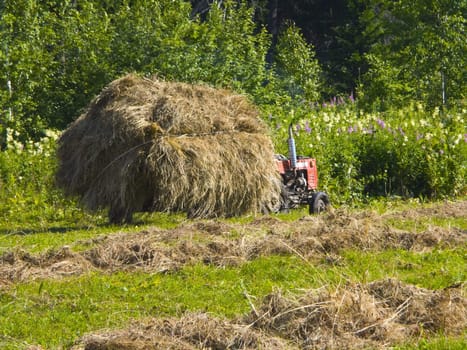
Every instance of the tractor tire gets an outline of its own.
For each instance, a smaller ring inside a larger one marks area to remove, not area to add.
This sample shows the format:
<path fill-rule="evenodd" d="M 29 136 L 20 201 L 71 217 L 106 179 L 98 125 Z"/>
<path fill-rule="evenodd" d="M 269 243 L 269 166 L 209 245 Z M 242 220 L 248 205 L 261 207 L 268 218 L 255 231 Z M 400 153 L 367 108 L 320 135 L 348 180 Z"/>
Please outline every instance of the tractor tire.
<path fill-rule="evenodd" d="M 309 211 L 310 215 L 317 214 L 319 214 L 328 210 L 330 206 L 330 202 L 329 198 L 327 194 L 323 192 L 317 192 L 312 195 L 312 197 L 309 202 Z"/>

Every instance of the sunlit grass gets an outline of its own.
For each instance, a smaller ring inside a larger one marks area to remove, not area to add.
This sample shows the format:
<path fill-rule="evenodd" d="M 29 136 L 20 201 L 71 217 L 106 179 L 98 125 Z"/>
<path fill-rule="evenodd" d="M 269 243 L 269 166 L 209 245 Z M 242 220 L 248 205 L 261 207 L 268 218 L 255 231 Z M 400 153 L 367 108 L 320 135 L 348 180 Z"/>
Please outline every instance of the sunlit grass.
<path fill-rule="evenodd" d="M 85 332 L 124 326 L 129 320 L 151 317 L 179 316 L 186 311 L 200 311 L 227 318 L 239 316 L 251 311 L 251 307 L 244 294 L 248 294 L 258 306 L 264 296 L 274 291 L 282 290 L 286 293 L 299 294 L 305 289 L 325 287 L 332 288 L 348 283 L 364 283 L 391 277 L 426 288 L 438 289 L 465 280 L 466 248 L 426 253 L 414 253 L 396 250 L 372 253 L 345 251 L 339 264 L 330 264 L 325 261 L 306 261 L 294 255 L 262 257 L 235 267 L 220 268 L 202 264 L 184 267 L 176 273 L 160 274 L 137 272 L 119 272 L 114 274 L 96 273 L 58 280 L 47 280 L 16 284 L 0 293 L 0 334 L 6 339 L 15 339 L 19 343 L 41 344 L 47 348 L 70 345 Z M 13 340 L 5 342 L 12 344 Z"/>
<path fill-rule="evenodd" d="M 70 246 L 75 250 L 80 250 L 80 243 L 106 235 L 129 232 L 136 232 L 153 227 L 164 229 L 171 229 L 176 227 L 187 220 L 183 214 L 154 213 L 140 213 L 135 215 L 135 219 L 132 224 L 122 225 L 111 225 L 107 223 L 106 218 L 101 215 L 94 215 L 88 220 L 80 220 L 76 222 L 49 222 L 45 225 L 40 227 L 31 226 L 22 228 L 17 228 L 13 225 L 8 228 L 8 224 L 0 225 L 0 253 L 10 250 L 17 249 L 22 249 L 31 252 L 39 252 L 51 249 L 56 249 L 66 245 Z"/>
<path fill-rule="evenodd" d="M 448 218 L 430 217 L 423 217 L 407 219 L 397 218 L 390 218 L 386 220 L 388 224 L 396 228 L 410 231 L 415 232 L 421 232 L 434 227 L 453 228 L 457 228 L 463 230 L 467 230 L 467 213 L 465 217 Z"/>

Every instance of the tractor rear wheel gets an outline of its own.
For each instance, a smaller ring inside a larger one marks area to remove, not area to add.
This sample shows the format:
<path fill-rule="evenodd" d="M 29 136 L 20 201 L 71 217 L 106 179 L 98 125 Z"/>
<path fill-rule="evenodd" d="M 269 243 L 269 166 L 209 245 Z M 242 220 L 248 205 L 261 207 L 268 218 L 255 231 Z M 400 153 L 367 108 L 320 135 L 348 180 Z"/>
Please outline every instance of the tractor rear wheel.
<path fill-rule="evenodd" d="M 319 214 L 327 210 L 330 206 L 330 202 L 329 198 L 327 194 L 323 192 L 317 192 L 312 195 L 312 197 L 309 202 L 309 213 L 312 214 Z"/>

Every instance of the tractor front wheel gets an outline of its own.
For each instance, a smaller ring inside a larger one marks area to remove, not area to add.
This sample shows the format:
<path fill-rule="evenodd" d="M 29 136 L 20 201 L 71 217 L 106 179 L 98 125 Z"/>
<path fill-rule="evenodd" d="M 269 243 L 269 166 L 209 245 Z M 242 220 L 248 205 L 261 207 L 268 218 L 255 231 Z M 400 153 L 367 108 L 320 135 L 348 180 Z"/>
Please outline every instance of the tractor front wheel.
<path fill-rule="evenodd" d="M 323 192 L 317 192 L 312 195 L 312 197 L 309 202 L 309 213 L 312 214 L 319 214 L 327 210 L 330 206 L 330 202 L 329 198 L 327 194 Z"/>

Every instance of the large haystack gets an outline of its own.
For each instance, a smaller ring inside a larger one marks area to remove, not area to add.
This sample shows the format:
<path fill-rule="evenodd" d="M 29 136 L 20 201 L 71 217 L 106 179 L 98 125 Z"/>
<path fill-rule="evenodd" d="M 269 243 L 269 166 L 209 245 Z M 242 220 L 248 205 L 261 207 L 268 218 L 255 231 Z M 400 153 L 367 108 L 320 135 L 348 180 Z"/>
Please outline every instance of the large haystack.
<path fill-rule="evenodd" d="M 274 161 L 273 148 L 265 126 L 258 117 L 257 111 L 245 97 L 223 90 L 217 90 L 209 87 L 159 81 L 128 75 L 111 83 L 91 103 L 87 111 L 76 120 L 61 136 L 58 149 L 59 167 L 57 174 L 57 183 L 67 194 L 80 197 L 87 208 L 94 210 L 108 207 L 110 220 L 116 222 L 130 220 L 132 212 L 145 211 L 182 211 L 193 217 L 235 216 L 251 211 L 267 210 L 277 205 L 280 191 L 280 183 Z"/>

